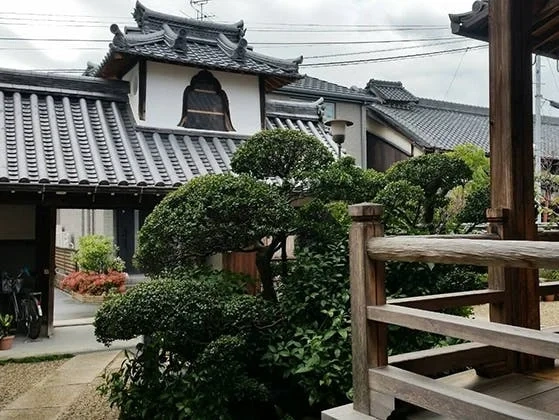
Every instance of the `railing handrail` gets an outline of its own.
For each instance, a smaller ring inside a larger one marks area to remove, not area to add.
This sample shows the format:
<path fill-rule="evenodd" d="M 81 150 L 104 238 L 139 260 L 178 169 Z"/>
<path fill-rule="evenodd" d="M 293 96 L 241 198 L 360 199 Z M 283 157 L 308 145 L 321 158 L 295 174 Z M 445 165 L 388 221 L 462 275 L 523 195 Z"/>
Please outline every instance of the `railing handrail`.
<path fill-rule="evenodd" d="M 448 264 L 463 264 L 483 266 L 500 266 L 524 268 L 559 268 L 559 243 L 555 242 L 509 240 L 493 241 L 470 239 L 429 239 L 411 236 L 398 237 L 373 237 L 367 243 L 367 251 L 370 258 L 374 260 L 385 261 L 425 262 Z"/>

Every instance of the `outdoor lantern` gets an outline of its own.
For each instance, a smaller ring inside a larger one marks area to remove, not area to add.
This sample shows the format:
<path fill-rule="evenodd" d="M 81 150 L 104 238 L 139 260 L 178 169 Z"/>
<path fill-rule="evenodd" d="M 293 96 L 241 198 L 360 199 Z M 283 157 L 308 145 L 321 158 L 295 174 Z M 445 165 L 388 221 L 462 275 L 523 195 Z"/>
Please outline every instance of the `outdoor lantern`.
<path fill-rule="evenodd" d="M 336 119 L 330 120 L 324 123 L 331 128 L 331 133 L 333 141 L 338 145 L 338 158 L 342 157 L 341 156 L 341 146 L 345 140 L 346 127 L 352 126 L 353 122 L 347 120 Z"/>

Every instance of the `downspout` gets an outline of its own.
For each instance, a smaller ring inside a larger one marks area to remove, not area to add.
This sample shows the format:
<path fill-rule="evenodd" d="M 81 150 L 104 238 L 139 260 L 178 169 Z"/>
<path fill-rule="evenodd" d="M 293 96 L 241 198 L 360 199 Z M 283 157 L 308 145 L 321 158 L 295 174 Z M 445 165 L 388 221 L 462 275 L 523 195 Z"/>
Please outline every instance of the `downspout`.
<path fill-rule="evenodd" d="M 361 164 L 361 168 L 366 169 L 368 168 L 367 155 L 368 157 L 367 144 L 367 112 L 366 105 L 362 103 L 361 108 Z"/>

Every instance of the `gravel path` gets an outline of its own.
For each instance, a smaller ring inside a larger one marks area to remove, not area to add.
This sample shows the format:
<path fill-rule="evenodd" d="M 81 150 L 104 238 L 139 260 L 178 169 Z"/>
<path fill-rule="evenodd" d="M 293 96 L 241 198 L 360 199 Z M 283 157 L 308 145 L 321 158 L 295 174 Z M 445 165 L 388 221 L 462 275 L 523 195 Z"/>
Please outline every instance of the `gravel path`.
<path fill-rule="evenodd" d="M 559 326 L 559 301 L 555 301 L 551 302 L 540 302 L 540 306 L 541 322 L 542 327 L 546 327 Z M 484 320 L 488 320 L 489 316 L 489 305 L 482 305 L 474 307 L 474 317 L 480 319 Z"/>
<path fill-rule="evenodd" d="M 75 403 L 60 416 L 57 420 L 74 420 L 78 419 L 89 420 L 119 420 L 119 411 L 115 408 L 111 409 L 109 403 L 105 397 L 101 396 L 96 389 L 102 382 L 102 378 L 98 378 L 96 381 L 88 385 L 87 390 L 80 395 Z"/>
<path fill-rule="evenodd" d="M 4 365 L 0 365 L 0 410 L 4 407 L 28 390 L 38 382 L 42 380 L 69 359 L 64 360 L 51 361 L 35 363 L 9 363 Z"/>

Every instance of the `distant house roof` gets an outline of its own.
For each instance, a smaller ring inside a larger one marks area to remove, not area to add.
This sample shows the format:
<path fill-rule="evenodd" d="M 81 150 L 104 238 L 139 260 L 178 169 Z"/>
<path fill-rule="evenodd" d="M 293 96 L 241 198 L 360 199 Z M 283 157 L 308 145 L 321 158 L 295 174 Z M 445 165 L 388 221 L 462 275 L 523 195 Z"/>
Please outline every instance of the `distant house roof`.
<path fill-rule="evenodd" d="M 385 104 L 400 105 L 408 105 L 417 102 L 418 98 L 411 94 L 408 90 L 404 88 L 401 82 L 388 81 L 371 79 L 368 83 L 366 89 L 370 94 L 375 96 L 379 101 Z"/>
<path fill-rule="evenodd" d="M 247 137 L 229 133 L 181 129 L 154 128 L 136 125 L 128 103 L 128 83 L 80 76 L 53 76 L 21 71 L 0 70 L 0 189 L 31 186 L 55 187 L 59 189 L 88 188 L 141 189 L 147 193 L 173 188 L 199 175 L 229 172 L 231 158 L 236 149 Z M 277 127 L 297 129 L 318 137 L 330 150 L 334 150 L 332 141 L 321 122 L 320 103 L 271 103 L 266 106 L 269 112 L 267 119 L 269 129 Z"/>
<path fill-rule="evenodd" d="M 191 65 L 211 69 L 260 75 L 265 75 L 267 90 L 275 89 L 302 77 L 298 72 L 298 66 L 302 61 L 302 56 L 292 60 L 275 58 L 254 52 L 244 37 L 246 30 L 242 21 L 230 25 L 192 19 L 165 14 L 148 9 L 138 1 L 134 14 L 138 27 L 131 28 L 125 27 L 124 32 L 115 24 L 111 25 L 111 31 L 114 35 L 108 54 L 98 67 L 88 67 L 86 74 L 107 78 L 116 76 L 121 77 L 133 66 L 136 61 L 143 58 L 169 63 Z"/>
<path fill-rule="evenodd" d="M 279 89 L 279 92 L 296 94 L 304 96 L 321 96 L 327 98 L 364 102 L 374 101 L 375 97 L 363 89 L 355 88 L 356 87 L 350 88 L 313 77 L 309 76 L 303 78 L 295 81 Z"/>
<path fill-rule="evenodd" d="M 451 150 L 461 144 L 472 143 L 482 148 L 489 154 L 489 112 L 488 108 L 474 106 L 422 98 L 417 98 L 414 102 L 403 106 L 399 106 L 376 103 L 369 105 L 369 115 L 373 118 L 392 126 L 421 147 L 427 149 Z M 542 128 L 543 148 L 543 156 L 559 158 L 559 118 L 544 117 Z"/>
<path fill-rule="evenodd" d="M 314 102 L 304 102 L 289 100 L 272 100 L 268 99 L 266 102 L 266 129 L 290 129 L 297 130 L 316 137 L 337 157 L 338 145 L 333 141 L 328 129 L 324 125 L 322 120 L 324 113 L 323 103 L 325 99 L 321 98 Z"/>

